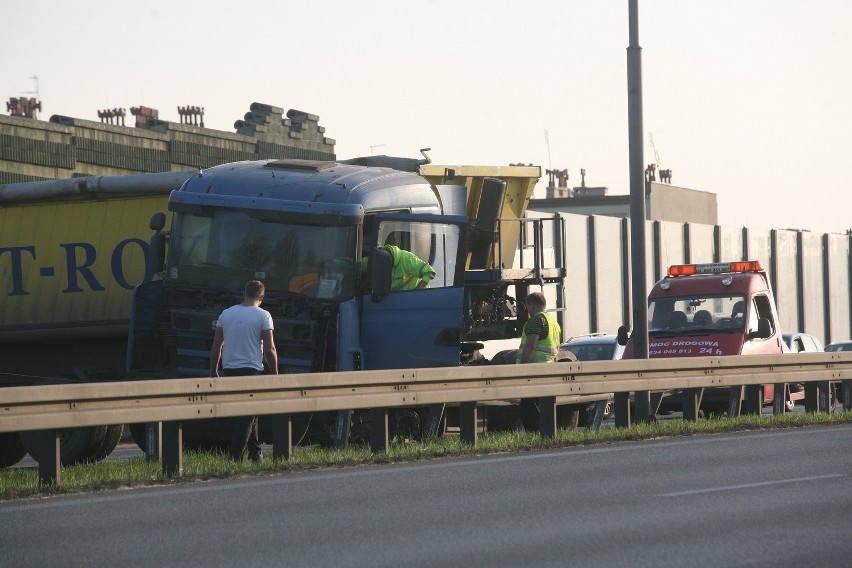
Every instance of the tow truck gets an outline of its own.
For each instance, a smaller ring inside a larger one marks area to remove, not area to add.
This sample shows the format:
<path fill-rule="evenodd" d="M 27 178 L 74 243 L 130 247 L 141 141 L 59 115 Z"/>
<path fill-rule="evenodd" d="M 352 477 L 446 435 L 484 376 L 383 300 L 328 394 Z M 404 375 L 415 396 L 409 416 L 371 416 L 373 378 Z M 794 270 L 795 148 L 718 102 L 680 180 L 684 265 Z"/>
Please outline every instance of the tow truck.
<path fill-rule="evenodd" d="M 670 266 L 666 276 L 653 286 L 648 298 L 648 353 L 651 358 L 779 354 L 790 351 L 782 337 L 771 284 L 759 260 L 698 264 L 682 264 Z M 728 409 L 729 390 L 724 389 L 705 389 L 699 403 L 706 412 L 721 412 Z M 788 386 L 785 400 L 786 410 L 791 410 L 796 400 L 804 399 L 804 392 L 800 385 Z M 635 359 L 635 350 L 632 339 L 626 339 L 626 326 L 618 330 L 626 346 L 623 359 Z M 762 388 L 762 402 L 769 405 L 773 402 L 775 384 L 764 384 Z M 664 399 L 666 408 L 675 405 L 680 409 L 677 393 Z"/>

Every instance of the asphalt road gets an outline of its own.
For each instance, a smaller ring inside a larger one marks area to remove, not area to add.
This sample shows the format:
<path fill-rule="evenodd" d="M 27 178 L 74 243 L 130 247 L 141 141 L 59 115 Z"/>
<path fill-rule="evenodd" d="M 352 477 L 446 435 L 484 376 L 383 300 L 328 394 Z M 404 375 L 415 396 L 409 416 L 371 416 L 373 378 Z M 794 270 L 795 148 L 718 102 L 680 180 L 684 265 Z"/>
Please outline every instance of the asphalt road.
<path fill-rule="evenodd" d="M 0 503 L 0 550 L 6 566 L 386 566 L 437 565 L 490 566 L 650 566 L 654 565 L 729 566 L 848 566 L 852 513 L 852 425 L 706 436 L 383 466 L 370 466 L 212 482 Z"/>

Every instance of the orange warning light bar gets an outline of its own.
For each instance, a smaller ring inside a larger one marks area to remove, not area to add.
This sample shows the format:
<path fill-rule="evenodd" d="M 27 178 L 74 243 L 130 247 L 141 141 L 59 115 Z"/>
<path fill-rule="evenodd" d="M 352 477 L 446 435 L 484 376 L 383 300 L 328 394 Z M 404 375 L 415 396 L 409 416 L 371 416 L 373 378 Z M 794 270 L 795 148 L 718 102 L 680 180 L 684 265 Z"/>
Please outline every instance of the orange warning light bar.
<path fill-rule="evenodd" d="M 739 261 L 739 262 L 696 264 L 673 265 L 669 267 L 668 274 L 669 277 L 687 276 L 698 274 L 712 274 L 738 272 L 758 272 L 763 270 L 759 261 Z"/>

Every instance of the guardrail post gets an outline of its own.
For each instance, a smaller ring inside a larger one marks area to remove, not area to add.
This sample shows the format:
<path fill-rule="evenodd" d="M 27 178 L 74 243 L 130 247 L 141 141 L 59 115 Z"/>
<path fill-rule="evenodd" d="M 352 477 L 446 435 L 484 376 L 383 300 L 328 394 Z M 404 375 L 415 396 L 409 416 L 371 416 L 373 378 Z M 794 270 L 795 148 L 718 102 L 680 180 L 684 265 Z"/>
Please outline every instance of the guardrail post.
<path fill-rule="evenodd" d="M 630 427 L 632 422 L 630 406 L 629 392 L 624 392 L 622 393 L 614 393 L 614 404 L 613 409 L 615 417 L 615 427 Z"/>
<path fill-rule="evenodd" d="M 699 417 L 700 400 L 703 389 L 693 388 L 682 389 L 682 409 L 683 419 L 689 421 L 697 421 Z"/>
<path fill-rule="evenodd" d="M 745 390 L 744 386 L 740 385 L 741 386 L 730 386 L 728 406 L 728 417 L 740 417 Z"/>
<path fill-rule="evenodd" d="M 555 397 L 540 397 L 539 402 L 540 413 L 539 426 L 539 431 L 542 438 L 551 438 L 555 437 L 557 428 L 557 419 L 556 415 L 557 409 Z"/>
<path fill-rule="evenodd" d="M 852 380 L 843 380 L 841 383 L 841 403 L 843 404 L 844 410 L 852 410 Z"/>
<path fill-rule="evenodd" d="M 370 410 L 370 420 L 369 435 L 371 452 L 376 453 L 387 453 L 389 449 L 388 432 L 388 408 L 374 408 Z"/>
<path fill-rule="evenodd" d="M 272 416 L 272 425 L 273 461 L 286 461 L 290 459 L 292 455 L 293 441 L 293 433 L 292 416 L 289 414 L 282 414 Z"/>
<path fill-rule="evenodd" d="M 475 446 L 477 442 L 477 402 L 462 402 L 459 406 L 459 410 L 460 438 L 461 442 Z"/>
<path fill-rule="evenodd" d="M 819 409 L 819 390 L 817 382 L 806 382 L 804 385 L 805 398 L 804 400 L 805 412 L 817 412 Z"/>
<path fill-rule="evenodd" d="M 145 447 L 145 455 L 146 461 L 151 461 L 162 462 L 162 447 L 161 422 L 150 422 L 145 424 L 145 438 L 146 442 Z"/>
<path fill-rule="evenodd" d="M 746 403 L 746 414 L 761 415 L 763 403 L 763 390 L 762 385 L 747 385 L 745 389 Z"/>
<path fill-rule="evenodd" d="M 180 421 L 162 422 L 162 466 L 164 474 L 168 476 L 181 476 L 183 472 L 182 455 L 182 425 Z"/>
<path fill-rule="evenodd" d="M 817 383 L 818 389 L 818 411 L 829 413 L 832 413 L 832 402 L 833 394 L 831 390 L 831 385 L 829 381 L 821 381 Z"/>
<path fill-rule="evenodd" d="M 42 487 L 54 485 L 59 486 L 61 475 L 61 454 L 60 450 L 61 444 L 58 430 L 54 429 L 40 430 L 35 432 L 38 441 L 39 453 L 38 469 L 39 475 L 39 486 Z"/>
<path fill-rule="evenodd" d="M 338 410 L 336 416 L 334 447 L 336 449 L 347 449 L 351 425 L 352 410 Z"/>
<path fill-rule="evenodd" d="M 650 391 L 636 391 L 634 394 L 634 406 L 636 417 L 636 421 L 642 423 L 647 423 L 651 422 L 655 415 L 651 411 L 651 395 Z"/>

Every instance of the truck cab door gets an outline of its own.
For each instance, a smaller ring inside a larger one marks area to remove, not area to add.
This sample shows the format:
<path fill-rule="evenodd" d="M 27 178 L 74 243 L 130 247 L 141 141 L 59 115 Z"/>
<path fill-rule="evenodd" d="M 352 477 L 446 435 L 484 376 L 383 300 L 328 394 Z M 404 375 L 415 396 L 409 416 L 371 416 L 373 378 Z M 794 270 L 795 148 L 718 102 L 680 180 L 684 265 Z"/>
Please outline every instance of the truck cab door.
<path fill-rule="evenodd" d="M 391 244 L 413 253 L 433 267 L 436 276 L 425 289 L 392 290 L 383 295 L 374 293 L 368 286 L 362 297 L 361 340 L 363 356 L 362 369 L 418 368 L 425 367 L 455 366 L 460 364 L 460 342 L 464 293 L 465 236 L 467 218 L 462 216 L 395 214 L 385 214 L 374 217 L 372 242 L 379 246 Z"/>

